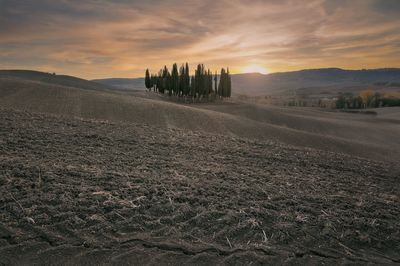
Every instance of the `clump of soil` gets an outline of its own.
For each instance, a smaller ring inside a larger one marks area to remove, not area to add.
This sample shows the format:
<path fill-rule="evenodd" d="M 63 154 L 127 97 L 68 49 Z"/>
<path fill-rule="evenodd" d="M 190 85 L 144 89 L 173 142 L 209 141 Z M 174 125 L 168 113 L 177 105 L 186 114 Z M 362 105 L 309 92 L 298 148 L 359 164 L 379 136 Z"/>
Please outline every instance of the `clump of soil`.
<path fill-rule="evenodd" d="M 399 167 L 389 163 L 374 161 L 346 155 L 290 146 L 276 142 L 256 140 L 182 130 L 161 128 L 142 124 L 111 123 L 104 121 L 86 120 L 0 109 L 0 264 L 130 264 L 222 264 L 340 263 L 400 263 L 400 204 Z"/>

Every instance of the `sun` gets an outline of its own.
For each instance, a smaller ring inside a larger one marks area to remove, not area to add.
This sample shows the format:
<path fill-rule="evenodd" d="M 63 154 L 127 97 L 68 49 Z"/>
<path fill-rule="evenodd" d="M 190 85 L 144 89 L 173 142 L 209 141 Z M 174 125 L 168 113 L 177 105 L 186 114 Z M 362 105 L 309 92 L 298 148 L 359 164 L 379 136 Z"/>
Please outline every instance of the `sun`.
<path fill-rule="evenodd" d="M 253 64 L 251 65 L 249 65 L 243 68 L 242 73 L 255 73 L 268 74 L 268 70 L 264 67 L 259 65 Z"/>

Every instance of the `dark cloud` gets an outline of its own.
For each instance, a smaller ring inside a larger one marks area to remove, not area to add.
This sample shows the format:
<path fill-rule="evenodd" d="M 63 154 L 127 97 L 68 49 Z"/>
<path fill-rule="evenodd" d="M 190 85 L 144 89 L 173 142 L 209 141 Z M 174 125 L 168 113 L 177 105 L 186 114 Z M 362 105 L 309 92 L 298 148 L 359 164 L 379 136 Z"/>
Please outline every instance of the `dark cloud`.
<path fill-rule="evenodd" d="M 387 16 L 389 15 L 393 15 L 400 16 L 400 1 L 396 0 L 376 0 L 374 1 L 373 2 L 373 7 L 376 11 L 381 13 Z M 396 17 L 397 19 L 400 17 Z"/>

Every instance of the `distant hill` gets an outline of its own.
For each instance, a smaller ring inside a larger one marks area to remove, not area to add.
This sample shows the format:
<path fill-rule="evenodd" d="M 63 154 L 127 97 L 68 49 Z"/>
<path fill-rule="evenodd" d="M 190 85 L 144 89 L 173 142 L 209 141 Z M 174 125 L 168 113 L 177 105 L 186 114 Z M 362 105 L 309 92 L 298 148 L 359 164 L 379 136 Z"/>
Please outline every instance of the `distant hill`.
<path fill-rule="evenodd" d="M 389 86 L 400 87 L 400 69 L 396 68 L 363 70 L 346 70 L 335 68 L 329 68 L 325 69 L 313 69 L 289 72 L 275 73 L 263 75 L 258 73 L 233 75 L 232 80 L 235 93 L 243 93 L 252 95 L 257 94 L 284 94 L 292 92 L 294 90 L 309 88 L 309 89 L 316 88 L 332 88 L 336 89 L 346 87 L 356 87 L 370 84 L 371 85 L 377 84 Z"/>
<path fill-rule="evenodd" d="M 288 72 L 266 74 L 254 73 L 238 74 L 232 75 L 232 80 L 235 94 L 263 95 L 268 94 L 286 94 L 291 93 L 295 90 L 314 89 L 323 89 L 327 88 L 336 90 L 347 87 L 352 90 L 356 90 L 358 86 L 378 84 L 387 86 L 400 87 L 400 68 L 395 68 L 360 70 L 345 70 L 337 68 L 328 68 L 324 69 L 313 69 Z M 98 79 L 93 81 L 106 85 L 125 89 L 140 90 L 144 90 L 144 78 L 111 78 L 109 79 Z"/>
<path fill-rule="evenodd" d="M 113 89 L 111 87 L 106 85 L 97 83 L 83 79 L 71 76 L 65 75 L 58 75 L 50 73 L 28 70 L 0 70 L 0 79 L 18 79 L 26 81 L 36 82 L 40 82 L 44 83 L 68 87 L 72 87 L 84 89 L 105 90 Z"/>
<path fill-rule="evenodd" d="M 134 90 L 143 90 L 145 89 L 144 82 L 144 78 L 110 78 L 106 79 L 96 79 L 91 81 L 96 82 L 104 85 L 116 87 L 123 89 Z"/>
<path fill-rule="evenodd" d="M 287 95 L 295 92 L 299 94 L 312 94 L 327 93 L 335 95 L 339 92 L 357 92 L 366 88 L 376 88 L 396 91 L 400 92 L 400 69 L 396 68 L 361 70 L 346 70 L 335 68 L 329 68 L 325 69 L 315 69 L 287 72 L 267 74 L 254 73 L 238 74 L 232 75 L 234 94 L 261 95 Z M 138 91 L 145 91 L 144 78 L 115 78 L 88 80 L 70 76 L 27 70 L 0 70 L 0 78 L 16 78 L 26 80 L 70 87 L 75 87 L 83 89 L 108 90 L 118 89 Z"/>

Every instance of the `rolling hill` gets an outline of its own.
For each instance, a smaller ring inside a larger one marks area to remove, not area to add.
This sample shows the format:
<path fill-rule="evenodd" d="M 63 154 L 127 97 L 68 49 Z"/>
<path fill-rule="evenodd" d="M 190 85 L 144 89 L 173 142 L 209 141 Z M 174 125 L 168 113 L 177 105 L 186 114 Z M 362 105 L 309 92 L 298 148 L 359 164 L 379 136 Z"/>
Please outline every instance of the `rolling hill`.
<path fill-rule="evenodd" d="M 85 89 L 104 90 L 112 89 L 111 87 L 79 78 L 71 76 L 65 75 L 58 75 L 54 73 L 48 73 L 36 71 L 28 70 L 0 70 L 0 77 L 3 81 L 7 79 L 13 79 L 11 80 L 19 79 L 22 81 L 37 82 L 44 83 L 48 85 L 58 85 L 66 87 L 73 87 Z"/>
<path fill-rule="evenodd" d="M 153 93 L 124 91 L 102 90 L 103 86 L 95 87 L 96 83 L 62 76 L 51 76 L 50 82 L 45 82 L 40 78 L 43 74 L 32 77 L 32 72 L 28 72 L 23 79 L 22 72 L 16 72 L 16 78 L 12 78 L 9 72 L 7 78 L 0 78 L 0 103 L 2 107 L 12 108 L 92 119 L 99 119 L 113 121 L 143 123 L 154 125 L 164 128 L 174 128 L 266 140 L 274 140 L 293 145 L 344 153 L 371 158 L 387 160 L 395 160 L 399 158 L 400 142 L 398 138 L 399 124 L 379 116 L 375 117 L 329 112 L 313 109 L 296 109 L 231 102 L 211 104 L 185 105 L 168 101 L 163 97 Z M 59 84 L 71 85 L 71 78 L 79 87 L 64 86 Z M 86 85 L 80 88 L 80 84 Z"/>

